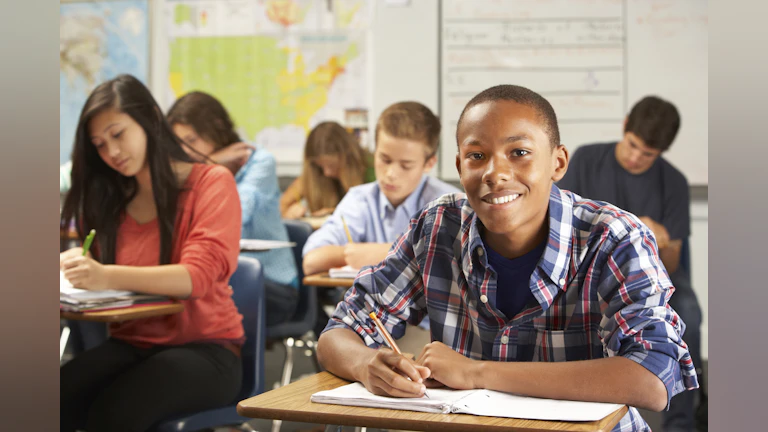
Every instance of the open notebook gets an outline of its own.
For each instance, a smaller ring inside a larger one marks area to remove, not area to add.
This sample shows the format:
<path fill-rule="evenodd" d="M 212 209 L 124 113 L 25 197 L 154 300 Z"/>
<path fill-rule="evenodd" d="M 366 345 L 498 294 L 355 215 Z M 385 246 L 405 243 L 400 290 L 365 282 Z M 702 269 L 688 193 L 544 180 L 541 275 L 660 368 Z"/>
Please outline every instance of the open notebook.
<path fill-rule="evenodd" d="M 60 297 L 83 301 L 106 299 L 112 299 L 118 297 L 130 296 L 135 293 L 128 291 L 107 290 L 97 291 L 91 291 L 73 287 L 73 286 L 65 277 L 63 271 L 60 271 Z"/>
<path fill-rule="evenodd" d="M 472 390 L 428 389 L 429 397 L 415 398 L 401 398 L 378 396 L 371 393 L 360 383 L 354 383 L 331 390 L 318 392 L 311 396 L 311 402 L 354 406 L 395 409 L 433 413 L 457 413 L 483 416 L 556 421 L 599 421 L 623 406 L 619 404 L 571 401 L 533 398 L 490 390 Z"/>

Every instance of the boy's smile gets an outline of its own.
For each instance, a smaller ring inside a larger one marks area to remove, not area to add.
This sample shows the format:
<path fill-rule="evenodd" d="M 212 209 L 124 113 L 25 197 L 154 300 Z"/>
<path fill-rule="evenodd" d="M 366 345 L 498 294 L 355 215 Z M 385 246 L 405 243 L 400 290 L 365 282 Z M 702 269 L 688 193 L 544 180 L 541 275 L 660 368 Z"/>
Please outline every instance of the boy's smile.
<path fill-rule="evenodd" d="M 533 107 L 506 100 L 482 102 L 466 111 L 457 131 L 459 150 L 456 163 L 467 198 L 485 228 L 483 239 L 495 250 L 508 258 L 520 256 L 531 250 L 545 238 L 548 230 L 546 220 L 552 183 L 560 179 L 566 170 L 568 157 L 564 146 L 559 146 L 553 149 L 539 113 Z"/>

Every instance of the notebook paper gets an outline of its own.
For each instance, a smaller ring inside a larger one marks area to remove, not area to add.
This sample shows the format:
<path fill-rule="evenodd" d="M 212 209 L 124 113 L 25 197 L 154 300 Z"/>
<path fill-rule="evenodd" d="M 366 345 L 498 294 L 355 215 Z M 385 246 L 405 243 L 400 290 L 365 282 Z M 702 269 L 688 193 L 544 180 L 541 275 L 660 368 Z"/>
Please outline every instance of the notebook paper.
<path fill-rule="evenodd" d="M 414 398 L 399 398 L 380 396 L 372 394 L 360 383 L 353 383 L 331 390 L 323 391 L 313 394 L 310 400 L 314 402 L 332 404 L 381 408 L 401 409 L 432 413 L 449 413 L 455 402 L 475 391 L 473 390 L 462 391 L 456 390 L 434 389 L 428 389 L 430 397 Z"/>
<path fill-rule="evenodd" d="M 343 278 L 352 279 L 356 278 L 357 274 L 358 274 L 360 269 L 355 268 L 348 265 L 344 265 L 346 266 L 338 268 L 333 268 L 329 269 L 329 278 Z"/>
<path fill-rule="evenodd" d="M 97 291 L 92 291 L 76 288 L 66 279 L 62 271 L 60 271 L 60 297 L 68 298 L 74 300 L 85 301 L 103 299 L 109 299 L 117 297 L 133 295 L 135 293 L 128 291 L 107 290 Z"/>
<path fill-rule="evenodd" d="M 267 251 L 280 248 L 291 248 L 297 245 L 293 242 L 272 240 L 252 239 L 240 239 L 240 251 L 250 251 L 254 252 L 263 251 Z"/>
<path fill-rule="evenodd" d="M 467 390 L 429 389 L 430 398 L 401 398 L 378 396 L 371 393 L 360 383 L 353 383 L 331 390 L 317 392 L 310 397 L 312 402 L 353 406 L 396 409 L 434 413 L 457 413 L 483 416 L 556 421 L 598 421 L 622 407 L 622 404 L 570 401 L 535 398 L 488 390 Z"/>

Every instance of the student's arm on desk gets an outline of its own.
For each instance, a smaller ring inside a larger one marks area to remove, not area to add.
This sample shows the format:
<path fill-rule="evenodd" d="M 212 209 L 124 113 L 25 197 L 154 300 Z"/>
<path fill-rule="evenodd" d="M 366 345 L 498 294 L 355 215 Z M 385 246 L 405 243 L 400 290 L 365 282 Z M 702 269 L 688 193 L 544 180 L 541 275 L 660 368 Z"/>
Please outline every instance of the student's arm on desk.
<path fill-rule="evenodd" d="M 187 269 L 182 265 L 144 266 L 140 267 L 113 265 L 104 265 L 91 258 L 81 256 L 66 260 L 61 266 L 65 276 L 73 285 L 81 288 L 96 291 L 108 289 L 123 290 L 155 295 L 161 295 L 183 299 L 189 297 L 192 292 L 192 279 Z"/>
<path fill-rule="evenodd" d="M 134 291 L 139 293 L 161 295 L 183 299 L 200 297 L 218 281 L 227 279 L 237 266 L 241 228 L 241 208 L 234 177 L 226 170 L 217 168 L 207 175 L 199 186 L 199 194 L 192 210 L 195 216 L 187 234 L 181 245 L 180 258 L 177 264 L 150 266 L 105 265 L 89 257 L 77 256 L 59 263 L 65 276 L 74 286 L 91 290 L 103 290 L 108 289 Z"/>
<path fill-rule="evenodd" d="M 375 349 L 367 347 L 353 330 L 341 328 L 336 328 L 327 331 L 322 334 L 318 341 L 317 354 L 319 363 L 330 372 L 344 379 L 361 382 L 370 392 L 379 395 L 402 397 L 422 397 L 426 388 L 422 381 L 431 373 L 426 367 L 419 366 L 413 361 L 387 348 Z M 398 371 L 406 376 L 401 375 Z"/>
<path fill-rule="evenodd" d="M 312 250 L 304 255 L 302 263 L 304 274 L 311 275 L 327 271 L 331 268 L 338 267 L 343 267 L 346 263 L 344 255 L 344 246 L 332 245 L 326 245 Z"/>
<path fill-rule="evenodd" d="M 388 252 L 392 245 L 391 243 L 354 243 L 348 244 L 344 247 L 344 256 L 346 264 L 350 265 L 351 267 L 359 269 L 365 266 L 378 264 L 386 258 Z"/>
<path fill-rule="evenodd" d="M 305 274 L 309 275 L 327 271 L 331 268 L 340 267 L 348 265 L 358 269 L 364 266 L 377 264 L 384 260 L 391 246 L 389 243 L 353 243 L 342 246 L 332 245 L 322 246 L 307 253 L 303 259 L 303 269 Z"/>
<path fill-rule="evenodd" d="M 667 405 L 667 390 L 658 377 L 634 361 L 622 357 L 566 362 L 503 362 L 470 360 L 440 342 L 433 342 L 426 346 L 420 355 L 418 363 L 429 368 L 432 374 L 430 378 L 453 389 L 488 389 L 543 398 L 618 403 L 661 412 Z"/>

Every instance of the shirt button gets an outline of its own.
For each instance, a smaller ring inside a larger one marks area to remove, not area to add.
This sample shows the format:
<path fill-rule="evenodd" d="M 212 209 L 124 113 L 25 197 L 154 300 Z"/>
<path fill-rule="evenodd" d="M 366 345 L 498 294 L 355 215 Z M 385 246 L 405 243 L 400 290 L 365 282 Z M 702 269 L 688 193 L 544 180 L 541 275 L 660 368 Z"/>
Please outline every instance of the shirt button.
<path fill-rule="evenodd" d="M 483 256 L 484 252 L 482 248 L 480 247 L 479 246 L 476 250 L 478 255 L 481 256 Z"/>
<path fill-rule="evenodd" d="M 566 280 L 561 278 L 559 281 L 559 284 L 562 286 L 564 286 L 566 282 Z"/>
<path fill-rule="evenodd" d="M 505 335 L 501 337 L 501 343 L 504 344 L 508 344 L 509 340 L 508 336 Z"/>
<path fill-rule="evenodd" d="M 485 295 L 481 295 L 480 298 L 481 302 L 485 304 L 486 303 L 488 302 L 488 297 Z"/>

